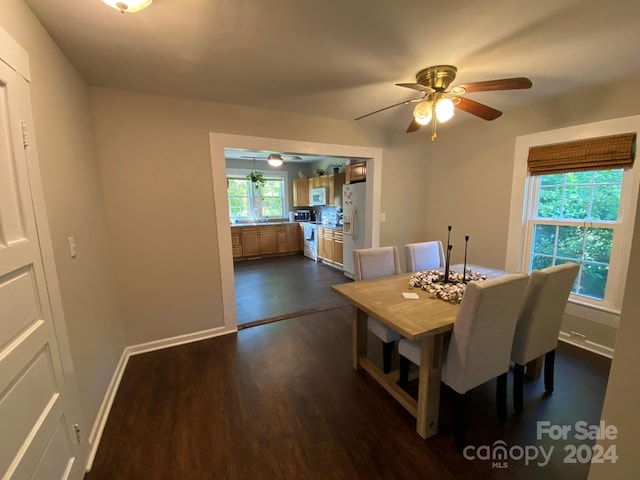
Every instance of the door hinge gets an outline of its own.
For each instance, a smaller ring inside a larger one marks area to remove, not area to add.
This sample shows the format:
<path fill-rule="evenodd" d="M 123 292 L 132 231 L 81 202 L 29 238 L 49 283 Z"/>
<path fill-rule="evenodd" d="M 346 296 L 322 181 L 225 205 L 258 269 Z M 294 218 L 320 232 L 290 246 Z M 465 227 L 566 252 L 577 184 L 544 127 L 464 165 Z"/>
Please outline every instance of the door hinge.
<path fill-rule="evenodd" d="M 28 133 L 27 122 L 23 120 L 22 122 L 21 120 L 21 126 L 23 143 L 23 147 L 26 148 L 29 146 L 28 139 Z"/>
<path fill-rule="evenodd" d="M 80 428 L 78 424 L 74 424 L 74 429 L 76 436 L 77 442 L 79 443 L 81 442 L 80 435 Z"/>

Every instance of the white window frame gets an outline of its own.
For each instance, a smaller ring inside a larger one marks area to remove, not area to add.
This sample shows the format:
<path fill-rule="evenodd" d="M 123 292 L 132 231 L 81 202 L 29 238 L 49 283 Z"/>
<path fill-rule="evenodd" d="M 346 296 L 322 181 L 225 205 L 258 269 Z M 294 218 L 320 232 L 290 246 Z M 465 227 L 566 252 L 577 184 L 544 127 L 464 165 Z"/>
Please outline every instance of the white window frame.
<path fill-rule="evenodd" d="M 283 183 L 283 197 L 284 201 L 283 208 L 283 218 L 287 218 L 287 213 L 290 208 L 288 174 L 286 171 L 262 170 L 258 168 L 255 170 L 262 172 L 265 179 L 282 179 Z M 226 168 L 226 174 L 227 178 L 230 176 L 242 177 L 244 178 L 254 170 L 252 169 Z M 228 202 L 228 194 L 227 196 L 227 204 Z"/>
<path fill-rule="evenodd" d="M 514 158 L 509 228 L 505 268 L 510 271 L 527 271 L 529 259 L 528 254 L 529 246 L 527 240 L 530 236 L 528 229 L 529 215 L 535 196 L 533 185 L 534 177 L 528 175 L 527 168 L 528 151 L 531 147 L 611 135 L 640 131 L 640 115 L 622 118 L 564 128 L 517 137 Z M 638 165 L 623 174 L 622 189 L 620 201 L 620 226 L 616 233 L 620 238 L 614 241 L 610 262 L 610 271 L 608 277 L 606 302 L 587 302 L 584 297 L 571 295 L 567 306 L 566 313 L 612 327 L 617 328 L 627 275 L 640 183 L 640 175 Z"/>

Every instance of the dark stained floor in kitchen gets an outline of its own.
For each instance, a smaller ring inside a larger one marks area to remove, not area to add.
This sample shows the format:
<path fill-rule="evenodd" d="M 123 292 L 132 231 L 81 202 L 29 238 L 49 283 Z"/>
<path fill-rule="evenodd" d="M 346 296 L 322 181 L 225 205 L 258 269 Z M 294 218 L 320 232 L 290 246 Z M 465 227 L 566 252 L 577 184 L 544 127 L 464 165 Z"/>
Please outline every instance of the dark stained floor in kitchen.
<path fill-rule="evenodd" d="M 302 255 L 291 255 L 235 262 L 234 269 L 237 317 L 239 328 L 247 327 L 348 305 L 346 301 L 330 290 L 331 285 L 351 281 L 338 269 L 313 261 Z"/>

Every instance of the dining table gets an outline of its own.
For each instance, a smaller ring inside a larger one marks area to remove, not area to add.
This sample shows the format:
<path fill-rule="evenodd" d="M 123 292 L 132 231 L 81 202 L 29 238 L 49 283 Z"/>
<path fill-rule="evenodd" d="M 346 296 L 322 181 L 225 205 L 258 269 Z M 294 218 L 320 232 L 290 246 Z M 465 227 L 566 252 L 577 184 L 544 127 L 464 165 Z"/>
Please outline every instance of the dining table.
<path fill-rule="evenodd" d="M 330 286 L 333 291 L 353 304 L 352 331 L 352 367 L 357 370 L 364 370 L 416 418 L 416 431 L 424 439 L 436 434 L 438 430 L 441 373 L 446 334 L 452 331 L 459 307 L 458 304 L 435 298 L 419 287 L 409 287 L 409 280 L 413 272 Z M 408 340 L 421 342 L 421 358 L 418 374 L 418 396 L 417 401 L 406 391 L 398 385 L 399 374 L 397 370 L 386 374 L 367 355 L 367 316 L 373 316 L 384 325 L 400 334 Z M 486 275 L 489 280 L 509 273 L 501 270 L 474 265 L 467 265 L 474 273 L 478 272 Z M 462 265 L 453 265 L 450 270 L 462 272 Z"/>

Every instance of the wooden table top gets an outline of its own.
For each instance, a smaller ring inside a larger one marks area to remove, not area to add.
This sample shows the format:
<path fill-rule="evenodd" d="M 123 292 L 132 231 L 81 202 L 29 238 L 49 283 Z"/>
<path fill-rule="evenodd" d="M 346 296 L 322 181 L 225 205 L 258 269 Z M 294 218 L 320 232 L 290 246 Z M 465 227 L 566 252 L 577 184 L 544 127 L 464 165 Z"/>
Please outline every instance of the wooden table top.
<path fill-rule="evenodd" d="M 427 293 L 419 288 L 409 288 L 409 281 L 410 273 L 403 274 L 336 285 L 331 287 L 336 293 L 349 301 L 357 307 L 377 319 L 386 326 L 396 331 L 409 340 L 418 340 L 428 336 L 446 332 L 452 330 L 458 309 L 458 305 L 430 297 Z M 416 293 L 420 299 L 404 299 L 402 292 Z"/>

